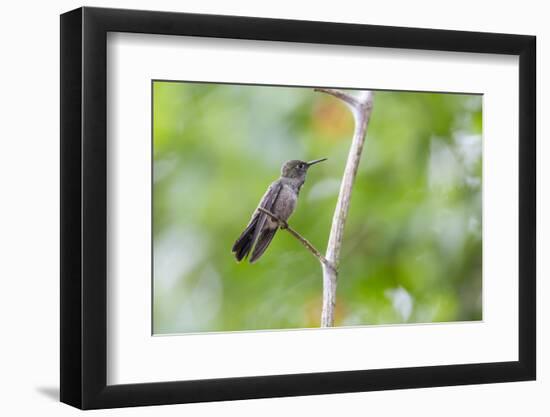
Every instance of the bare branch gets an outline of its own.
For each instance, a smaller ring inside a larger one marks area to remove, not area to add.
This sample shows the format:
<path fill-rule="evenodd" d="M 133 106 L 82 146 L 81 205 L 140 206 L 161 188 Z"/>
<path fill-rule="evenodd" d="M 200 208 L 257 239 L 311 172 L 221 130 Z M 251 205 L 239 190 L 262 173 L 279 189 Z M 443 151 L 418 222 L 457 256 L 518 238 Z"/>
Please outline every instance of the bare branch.
<path fill-rule="evenodd" d="M 351 107 L 355 122 L 355 129 L 344 172 L 332 223 L 326 254 L 326 259 L 335 268 L 328 268 L 323 265 L 323 304 L 321 322 L 321 327 L 332 327 L 334 323 L 334 311 L 336 300 L 337 272 L 345 224 L 348 214 L 352 190 L 364 144 L 366 134 L 373 106 L 373 93 L 369 91 L 362 91 L 355 97 L 337 90 L 324 89 L 314 89 L 332 95 L 342 100 Z"/>
<path fill-rule="evenodd" d="M 270 211 L 262 207 L 258 207 L 258 210 L 269 216 L 274 220 L 278 222 L 280 228 L 289 232 L 293 236 L 301 242 L 303 246 L 307 248 L 314 256 L 318 258 L 321 263 L 330 270 L 334 270 L 334 266 L 311 244 L 308 240 L 303 237 L 296 231 L 289 226 L 287 222 L 281 219 Z"/>

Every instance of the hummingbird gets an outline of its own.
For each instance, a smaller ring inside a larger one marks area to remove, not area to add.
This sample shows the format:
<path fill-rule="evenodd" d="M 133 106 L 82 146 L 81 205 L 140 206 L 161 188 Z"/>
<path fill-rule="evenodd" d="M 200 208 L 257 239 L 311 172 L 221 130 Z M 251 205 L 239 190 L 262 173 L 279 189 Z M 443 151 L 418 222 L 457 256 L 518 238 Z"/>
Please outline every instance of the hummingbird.
<path fill-rule="evenodd" d="M 300 190 L 305 181 L 307 172 L 310 167 L 320 162 L 327 160 L 327 157 L 308 162 L 297 160 L 289 160 L 282 165 L 280 178 L 272 183 L 260 201 L 259 206 L 271 212 L 281 220 L 286 222 L 294 211 Z M 251 219 L 242 233 L 234 243 L 232 250 L 238 262 L 245 258 L 251 253 L 249 260 L 251 264 L 259 259 L 268 247 L 280 225 L 277 221 L 270 216 L 256 209 L 252 215 Z"/>

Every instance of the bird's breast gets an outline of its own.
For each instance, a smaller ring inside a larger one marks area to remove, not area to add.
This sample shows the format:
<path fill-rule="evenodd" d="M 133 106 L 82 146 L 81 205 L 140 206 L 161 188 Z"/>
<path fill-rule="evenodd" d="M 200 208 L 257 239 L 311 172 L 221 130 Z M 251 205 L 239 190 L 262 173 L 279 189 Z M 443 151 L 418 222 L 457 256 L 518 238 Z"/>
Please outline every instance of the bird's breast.
<path fill-rule="evenodd" d="M 294 210 L 296 206 L 297 200 L 297 194 L 295 190 L 288 185 L 284 184 L 282 188 L 278 197 L 274 205 L 273 212 L 281 219 L 286 221 L 290 217 Z"/>

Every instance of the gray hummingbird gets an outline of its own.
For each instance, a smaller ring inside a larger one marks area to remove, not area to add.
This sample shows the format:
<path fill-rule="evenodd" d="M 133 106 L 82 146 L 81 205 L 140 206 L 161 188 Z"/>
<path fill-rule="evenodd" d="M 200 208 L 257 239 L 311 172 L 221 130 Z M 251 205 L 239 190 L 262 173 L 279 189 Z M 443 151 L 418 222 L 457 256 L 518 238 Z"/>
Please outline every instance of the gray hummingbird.
<path fill-rule="evenodd" d="M 281 169 L 281 177 L 271 184 L 261 200 L 259 206 L 271 212 L 281 220 L 286 222 L 295 210 L 298 197 L 301 188 L 304 183 L 308 169 L 313 165 L 326 160 L 328 158 L 323 158 L 308 162 L 297 160 L 291 160 L 284 163 Z M 249 260 L 250 264 L 258 260 L 266 250 L 279 227 L 279 223 L 270 216 L 256 209 L 253 214 L 249 223 L 234 244 L 232 250 L 237 261 L 244 259 L 252 252 Z"/>

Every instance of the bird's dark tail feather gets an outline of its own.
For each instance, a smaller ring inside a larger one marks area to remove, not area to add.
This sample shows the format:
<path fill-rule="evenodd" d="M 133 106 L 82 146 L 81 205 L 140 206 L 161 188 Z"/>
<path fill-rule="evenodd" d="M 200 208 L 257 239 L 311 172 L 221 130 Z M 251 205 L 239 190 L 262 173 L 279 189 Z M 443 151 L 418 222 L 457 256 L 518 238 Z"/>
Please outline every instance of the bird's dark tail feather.
<path fill-rule="evenodd" d="M 252 255 L 250 259 L 250 263 L 253 263 L 259 259 L 265 251 L 269 245 L 275 234 L 277 230 L 277 228 L 272 229 L 268 228 L 264 228 L 261 233 L 254 248 Z"/>
<path fill-rule="evenodd" d="M 232 252 L 234 253 L 235 257 L 238 262 L 247 257 L 253 245 L 257 223 L 257 217 L 250 222 L 250 223 L 235 242 L 232 248 Z"/>

